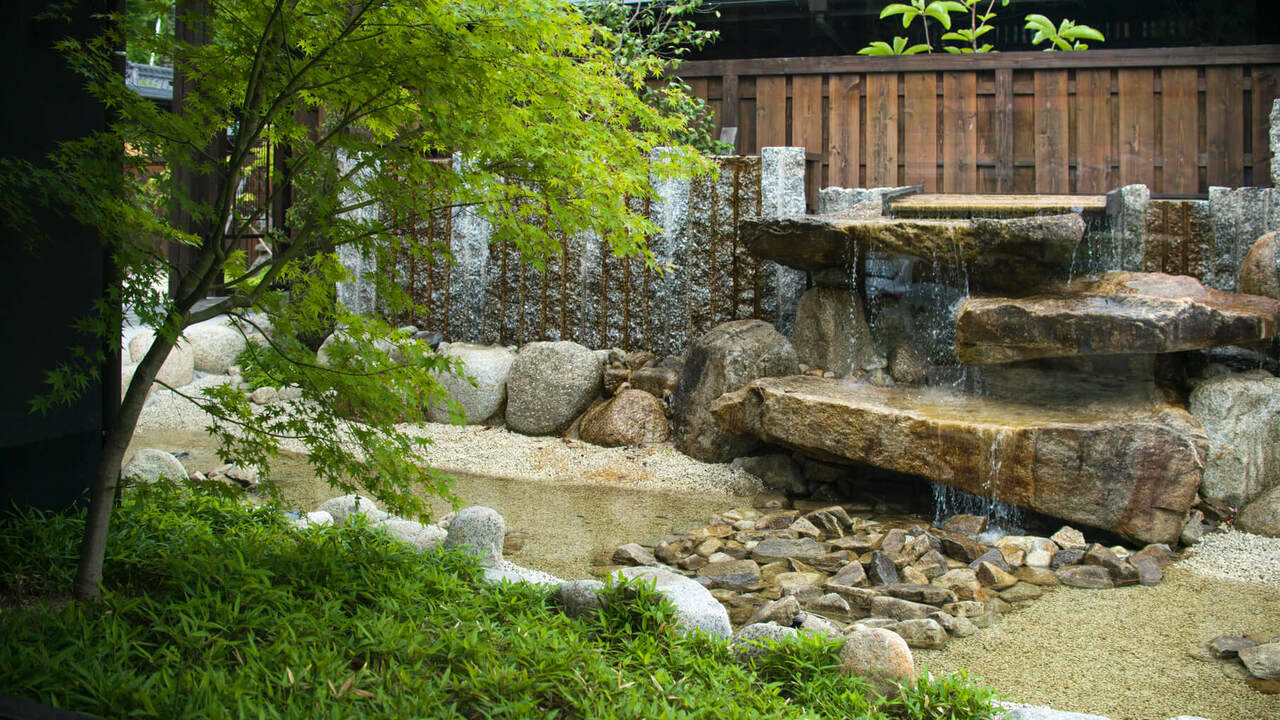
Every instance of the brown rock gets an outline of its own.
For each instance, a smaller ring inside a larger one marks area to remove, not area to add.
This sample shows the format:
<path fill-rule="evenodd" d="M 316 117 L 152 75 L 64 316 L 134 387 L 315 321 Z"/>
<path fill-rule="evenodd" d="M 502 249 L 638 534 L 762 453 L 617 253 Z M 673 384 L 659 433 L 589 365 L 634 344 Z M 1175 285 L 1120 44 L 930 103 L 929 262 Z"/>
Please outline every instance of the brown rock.
<path fill-rule="evenodd" d="M 1094 566 L 1071 566 L 1060 569 L 1056 573 L 1061 583 L 1070 587 L 1089 589 L 1107 589 L 1115 586 L 1109 573 L 1105 568 Z"/>
<path fill-rule="evenodd" d="M 789 596 L 764 604 L 746 621 L 748 625 L 767 622 L 775 622 L 779 625 L 786 627 L 792 627 L 801 612 L 799 601 L 794 597 Z"/>
<path fill-rule="evenodd" d="M 999 597 L 1006 602 L 1013 604 L 1027 602 L 1040 598 L 1045 591 L 1039 586 L 1025 582 L 1018 582 L 999 593 Z"/>
<path fill-rule="evenodd" d="M 950 636 L 938 621 L 930 618 L 921 618 L 901 621 L 885 628 L 901 636 L 910 648 L 940 649 L 946 646 Z"/>
<path fill-rule="evenodd" d="M 728 561 L 710 563 L 697 570 L 697 576 L 706 580 L 707 588 L 722 588 L 740 592 L 750 592 L 760 589 L 762 582 L 760 567 L 756 563 L 750 560 L 732 560 Z"/>
<path fill-rule="evenodd" d="M 1015 570 L 1013 574 L 1019 581 L 1045 587 L 1059 586 L 1061 583 L 1056 574 L 1049 569 L 1043 568 L 1022 567 Z"/>
<path fill-rule="evenodd" d="M 895 565 L 886 554 L 879 551 L 873 551 L 870 562 L 867 567 L 867 577 L 872 585 L 885 585 L 896 584 L 900 581 Z"/>
<path fill-rule="evenodd" d="M 961 600 L 973 600 L 979 596 L 981 586 L 974 571 L 965 568 L 950 570 L 932 581 L 933 585 L 947 589 Z"/>
<path fill-rule="evenodd" d="M 1209 644 L 1209 649 L 1215 658 L 1222 659 L 1230 659 L 1238 656 L 1239 651 L 1259 645 L 1257 641 L 1243 636 L 1236 636 L 1222 635 L 1213 639 Z"/>
<path fill-rule="evenodd" d="M 1137 583 L 1146 586 L 1158 585 L 1163 580 L 1163 570 L 1158 561 L 1152 557 L 1139 554 L 1135 554 L 1125 559 L 1137 574 Z"/>
<path fill-rule="evenodd" d="M 1000 591 L 1012 587 L 1018 583 L 1017 578 L 999 567 L 989 562 L 981 562 L 976 571 L 976 577 L 982 585 Z"/>
<path fill-rule="evenodd" d="M 935 606 L 925 604 L 888 596 L 880 596 L 872 599 L 871 608 L 871 614 L 876 617 L 886 617 L 898 620 L 921 618 L 926 618 L 929 614 L 938 610 Z"/>
<path fill-rule="evenodd" d="M 956 595 L 947 589 L 931 585 L 905 584 L 878 586 L 878 591 L 885 595 L 920 603 L 937 606 L 956 601 Z"/>
<path fill-rule="evenodd" d="M 1238 286 L 1241 293 L 1264 296 L 1275 299 L 1280 299 L 1280 233 L 1270 232 L 1259 237 L 1246 256 L 1239 271 Z"/>
<path fill-rule="evenodd" d="M 1142 406 L 1121 398 L 1089 397 L 1078 406 L 1056 403 L 1045 407 L 970 396 L 957 391 L 881 388 L 833 380 L 797 376 L 760 379 L 713 402 L 713 413 L 726 427 L 821 456 L 839 457 L 933 479 L 972 493 L 995 494 L 1014 504 L 1071 521 L 1106 528 L 1140 542 L 1175 542 L 1199 484 L 1209 443 L 1203 429 L 1185 410 L 1168 406 Z M 985 487 L 994 427 L 1000 429 L 1002 464 L 995 489 Z"/>
<path fill-rule="evenodd" d="M 616 549 L 612 556 L 612 562 L 621 565 L 629 565 L 634 566 L 643 565 L 647 566 L 656 565 L 657 561 L 652 553 L 638 544 L 634 543 L 629 543 L 621 546 Z"/>
<path fill-rule="evenodd" d="M 962 514 L 951 516 L 943 525 L 943 529 L 966 536 L 975 537 L 986 530 L 988 526 L 988 519 L 984 516 Z"/>
<path fill-rule="evenodd" d="M 896 690 L 898 684 L 914 678 L 914 666 L 911 651 L 902 637 L 891 631 L 883 629 L 861 629 L 850 634 L 841 649 L 841 674 L 865 678 L 877 692 L 886 695 Z"/>
<path fill-rule="evenodd" d="M 589 410 L 583 417 L 579 430 L 579 437 L 586 442 L 607 447 L 635 445 L 665 441 L 669 436 L 669 426 L 661 405 L 652 395 L 636 390 L 627 389 L 620 392 L 611 399 Z"/>
<path fill-rule="evenodd" d="M 838 585 L 852 587 L 861 587 L 867 585 L 867 578 L 864 569 L 860 563 L 855 560 L 846 564 L 831 577 L 828 581 L 828 585 Z"/>
<path fill-rule="evenodd" d="M 988 551 L 988 547 L 962 536 L 954 536 L 948 535 L 941 538 L 942 547 L 946 555 L 966 563 L 972 562 L 976 560 Z"/>
<path fill-rule="evenodd" d="M 1051 294 L 1019 298 L 976 298 L 965 301 L 956 314 L 956 353 L 962 363 L 1001 363 L 1042 358 L 1131 353 L 1167 353 L 1260 341 L 1275 337 L 1280 316 L 1280 301 L 1253 295 L 1232 294 L 1202 286 L 1194 277 L 1109 271 L 1100 278 L 1084 278 L 1055 289 Z"/>
<path fill-rule="evenodd" d="M 752 551 L 752 559 L 762 563 L 768 563 L 779 560 L 798 559 L 802 560 L 815 558 L 825 553 L 826 549 L 823 545 L 808 538 L 802 538 L 793 540 L 773 539 L 761 541 Z"/>
<path fill-rule="evenodd" d="M 815 557 L 810 561 L 810 565 L 817 570 L 827 573 L 836 573 L 852 562 L 856 563 L 856 557 L 848 551 L 841 550 L 828 553 Z"/>
<path fill-rule="evenodd" d="M 1069 526 L 1064 526 L 1049 538 L 1053 541 L 1062 549 L 1083 550 L 1087 549 L 1088 544 L 1085 540 L 1083 533 L 1076 529 Z"/>

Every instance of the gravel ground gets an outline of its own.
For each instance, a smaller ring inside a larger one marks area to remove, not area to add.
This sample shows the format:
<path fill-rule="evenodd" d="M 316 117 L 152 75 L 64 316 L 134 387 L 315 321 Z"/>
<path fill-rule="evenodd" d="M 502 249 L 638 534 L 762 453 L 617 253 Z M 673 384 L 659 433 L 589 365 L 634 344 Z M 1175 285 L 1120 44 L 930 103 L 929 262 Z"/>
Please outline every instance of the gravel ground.
<path fill-rule="evenodd" d="M 1232 531 L 1208 536 L 1184 561 L 1172 567 L 1161 585 L 1099 591 L 1060 589 L 1005 617 L 999 626 L 953 642 L 942 651 L 916 651 L 916 663 L 943 672 L 964 669 L 973 677 L 996 688 L 1007 700 L 1108 716 L 1116 720 L 1161 720 L 1180 715 L 1196 715 L 1213 720 L 1280 720 L 1280 696 L 1263 695 L 1248 688 L 1238 674 L 1240 666 L 1210 659 L 1203 645 L 1220 634 L 1280 635 L 1280 541 Z M 729 495 L 752 494 L 757 481 L 724 465 L 702 464 L 675 451 L 669 443 L 641 448 L 601 448 L 577 441 L 528 437 L 497 428 L 424 424 L 403 427 L 411 433 L 431 438 L 436 443 L 428 458 L 435 466 L 452 471 L 560 484 L 614 484 L 637 489 Z M 202 413 L 168 391 L 156 390 L 150 398 L 139 423 L 140 430 L 201 430 L 206 424 Z M 197 384 L 220 382 L 218 377 L 197 379 Z"/>

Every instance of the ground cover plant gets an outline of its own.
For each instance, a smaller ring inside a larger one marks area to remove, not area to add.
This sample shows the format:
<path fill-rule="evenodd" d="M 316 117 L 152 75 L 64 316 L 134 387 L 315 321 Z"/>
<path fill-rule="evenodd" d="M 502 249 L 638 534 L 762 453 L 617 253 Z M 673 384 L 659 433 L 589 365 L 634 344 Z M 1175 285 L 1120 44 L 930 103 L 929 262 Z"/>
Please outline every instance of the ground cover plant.
<path fill-rule="evenodd" d="M 678 632 L 671 607 L 646 587 L 625 584 L 609 589 L 602 612 L 578 621 L 564 616 L 542 589 L 527 585 L 485 585 L 473 559 L 455 552 L 417 553 L 365 525 L 297 530 L 272 506 L 253 507 L 215 492 L 160 486 L 127 493 L 112 527 L 103 597 L 96 604 L 61 602 L 76 565 L 75 538 L 84 516 L 26 512 L 0 524 L 0 657 L 0 693 L 108 717 L 331 717 L 832 718 L 972 720 L 989 716 L 991 694 L 959 677 L 925 678 L 886 699 L 871 694 L 859 679 L 839 676 L 835 644 L 814 637 L 776 649 L 749 667 L 734 662 L 724 643 Z"/>

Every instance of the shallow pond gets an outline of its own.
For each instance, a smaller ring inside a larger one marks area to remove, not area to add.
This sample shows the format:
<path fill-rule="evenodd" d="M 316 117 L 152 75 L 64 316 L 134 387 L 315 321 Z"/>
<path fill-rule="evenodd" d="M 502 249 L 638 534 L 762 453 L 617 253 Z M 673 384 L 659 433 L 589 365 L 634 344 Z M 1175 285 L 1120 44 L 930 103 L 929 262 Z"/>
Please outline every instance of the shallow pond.
<path fill-rule="evenodd" d="M 668 533 L 673 528 L 705 522 L 711 514 L 750 504 L 749 498 L 727 495 L 660 492 L 593 483 L 569 485 L 458 474 L 455 491 L 465 505 L 485 505 L 500 511 L 506 520 L 509 534 L 525 541 L 520 551 L 506 554 L 511 561 L 565 578 L 590 578 L 592 566 L 619 545 Z M 303 456 L 284 453 L 272 463 L 272 477 L 279 486 L 286 508 L 309 511 L 339 492 L 314 477 Z M 138 448 L 149 447 L 188 454 L 181 459 L 189 471 L 207 471 L 220 465 L 213 442 L 202 432 L 171 430 L 139 429 L 125 458 Z M 443 500 L 432 502 L 438 516 L 451 508 Z"/>

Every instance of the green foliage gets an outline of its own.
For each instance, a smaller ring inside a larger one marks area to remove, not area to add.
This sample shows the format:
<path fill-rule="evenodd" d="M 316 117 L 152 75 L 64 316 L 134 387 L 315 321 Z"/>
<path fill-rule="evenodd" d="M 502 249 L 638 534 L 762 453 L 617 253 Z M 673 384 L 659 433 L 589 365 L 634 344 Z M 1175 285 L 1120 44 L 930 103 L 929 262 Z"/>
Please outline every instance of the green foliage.
<path fill-rule="evenodd" d="M 1106 41 L 1104 37 L 1098 30 L 1086 25 L 1077 25 L 1072 21 L 1064 18 L 1056 29 L 1051 20 L 1040 14 L 1031 14 L 1026 17 L 1026 29 L 1035 31 L 1031 44 L 1038 45 L 1045 41 L 1049 44 L 1044 51 L 1063 51 L 1086 50 L 1089 45 L 1082 40 Z"/>
<path fill-rule="evenodd" d="M 620 583 L 604 591 L 602 611 L 577 621 L 560 614 L 541 589 L 524 584 L 485 585 L 472 558 L 448 552 L 417 553 L 358 521 L 343 528 L 294 529 L 272 507 L 252 508 L 236 501 L 157 485 L 126 493 L 111 531 L 108 589 L 98 604 L 46 605 L 0 611 L 0 693 L 109 717 L 316 717 L 851 718 L 871 720 L 976 720 L 990 716 L 989 693 L 960 678 L 922 679 L 891 698 L 874 697 L 860 680 L 838 675 L 832 641 L 808 638 L 775 646 L 754 667 L 736 664 L 722 641 L 678 631 L 670 605 L 645 584 Z M 8 599 L 63 587 L 74 567 L 75 527 L 82 517 L 27 512 L 0 523 L 0 593 Z"/>
<path fill-rule="evenodd" d="M 579 6 L 587 20 L 599 26 L 598 42 L 610 52 L 621 72 L 641 76 L 645 82 L 634 86 L 642 100 L 664 116 L 682 119 L 686 129 L 677 135 L 678 140 L 708 154 L 728 154 L 733 148 L 713 137 L 714 121 L 711 111 L 704 100 L 691 94 L 692 90 L 677 77 L 668 76 L 679 67 L 684 55 L 715 42 L 719 32 L 698 29 L 692 17 L 702 11 L 702 0 L 677 0 L 667 3 L 637 3 L 620 0 L 592 0 Z"/>
<path fill-rule="evenodd" d="M 867 55 L 905 55 L 934 52 L 934 44 L 929 33 L 929 18 L 933 19 L 947 31 L 938 37 L 939 42 L 959 42 L 959 45 L 940 45 L 945 52 L 956 54 L 987 53 L 996 50 L 992 44 L 978 42 L 982 37 L 994 29 L 992 22 L 996 19 L 995 0 L 962 0 L 954 2 L 911 0 L 910 4 L 890 3 L 881 10 L 880 19 L 901 15 L 903 29 L 908 29 L 916 18 L 920 18 L 923 42 L 910 45 L 907 37 L 894 37 L 892 45 L 881 41 L 874 41 L 857 52 Z M 1083 39 L 1105 42 L 1104 36 L 1098 31 L 1086 25 L 1079 25 L 1065 18 L 1057 28 L 1044 15 L 1030 14 L 1026 16 L 1026 29 L 1037 31 L 1031 42 L 1036 45 L 1048 41 L 1047 50 L 1086 50 L 1088 46 Z M 968 14 L 969 27 L 957 26 L 953 29 L 952 13 Z M 1009 6 L 1009 0 L 1000 0 L 1002 8 Z"/>

